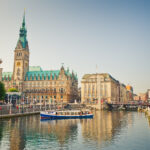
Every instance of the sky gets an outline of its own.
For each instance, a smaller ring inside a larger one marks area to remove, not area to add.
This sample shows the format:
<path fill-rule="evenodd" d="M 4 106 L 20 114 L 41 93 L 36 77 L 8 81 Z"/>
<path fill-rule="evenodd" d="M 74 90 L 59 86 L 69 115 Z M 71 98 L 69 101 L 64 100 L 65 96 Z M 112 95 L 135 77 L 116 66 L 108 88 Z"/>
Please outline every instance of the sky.
<path fill-rule="evenodd" d="M 70 71 L 77 73 L 79 80 L 79 87 L 83 75 L 90 73 L 109 73 L 117 80 L 126 85 L 129 84 L 133 86 L 135 94 L 145 92 L 150 88 L 150 71 L 149 67 L 150 63 L 150 0 L 12 0 L 0 0 L 0 57 L 3 61 L 2 67 L 4 72 L 13 71 L 14 54 L 14 50 L 16 46 L 23 17 L 24 7 L 26 11 L 26 18 L 27 36 L 30 52 L 30 66 L 41 66 L 43 70 L 60 69 L 63 62 L 65 68 L 69 67 Z"/>

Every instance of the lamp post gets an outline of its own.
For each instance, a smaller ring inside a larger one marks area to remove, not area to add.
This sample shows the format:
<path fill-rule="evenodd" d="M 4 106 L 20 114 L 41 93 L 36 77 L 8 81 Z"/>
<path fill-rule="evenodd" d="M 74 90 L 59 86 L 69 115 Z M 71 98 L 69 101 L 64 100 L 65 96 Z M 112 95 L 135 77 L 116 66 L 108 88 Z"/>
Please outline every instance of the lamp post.
<path fill-rule="evenodd" d="M 34 102 L 35 110 L 36 112 L 36 98 L 34 98 Z"/>
<path fill-rule="evenodd" d="M 9 102 L 10 108 L 9 114 L 13 113 L 11 111 L 11 103 L 12 99 L 10 98 L 12 98 L 10 94 Z"/>
<path fill-rule="evenodd" d="M 45 112 L 46 110 L 46 97 L 45 99 Z"/>
<path fill-rule="evenodd" d="M 33 97 L 32 106 L 33 110 L 32 110 L 34 113 L 34 99 Z"/>
<path fill-rule="evenodd" d="M 19 96 L 19 114 L 20 112 L 20 106 L 21 96 Z"/>
<path fill-rule="evenodd" d="M 22 95 L 21 99 L 22 111 L 23 114 L 23 97 Z"/>
<path fill-rule="evenodd" d="M 51 97 L 49 100 L 49 108 L 50 110 L 51 102 Z"/>
<path fill-rule="evenodd" d="M 63 111 L 63 100 L 61 100 L 61 108 Z"/>
<path fill-rule="evenodd" d="M 53 102 L 53 99 L 51 97 L 50 102 L 50 107 L 51 105 L 50 109 L 54 108 L 52 107 L 53 105 L 52 106 Z"/>
<path fill-rule="evenodd" d="M 40 111 L 41 109 L 41 98 L 40 100 Z"/>
<path fill-rule="evenodd" d="M 27 99 L 26 104 L 26 109 L 28 113 L 28 96 L 25 98 Z"/>

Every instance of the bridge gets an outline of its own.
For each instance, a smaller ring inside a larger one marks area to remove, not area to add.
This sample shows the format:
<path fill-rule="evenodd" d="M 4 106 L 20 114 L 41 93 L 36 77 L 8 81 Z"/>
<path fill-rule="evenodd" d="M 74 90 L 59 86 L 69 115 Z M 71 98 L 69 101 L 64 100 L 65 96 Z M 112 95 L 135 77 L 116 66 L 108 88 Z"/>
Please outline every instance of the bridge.
<path fill-rule="evenodd" d="M 150 103 L 144 102 L 145 103 L 131 102 L 126 103 L 118 102 L 114 102 L 110 103 L 106 103 L 107 106 L 109 110 L 137 110 L 139 106 L 140 107 L 142 108 L 149 107 L 150 107 Z"/>

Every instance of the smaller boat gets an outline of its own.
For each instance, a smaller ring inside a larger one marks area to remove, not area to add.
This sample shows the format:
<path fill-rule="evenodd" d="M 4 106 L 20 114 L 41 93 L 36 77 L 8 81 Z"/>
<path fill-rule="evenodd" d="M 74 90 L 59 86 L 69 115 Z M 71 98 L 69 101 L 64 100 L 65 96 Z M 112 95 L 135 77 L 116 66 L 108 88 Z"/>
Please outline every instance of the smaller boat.
<path fill-rule="evenodd" d="M 85 110 L 87 111 L 73 110 L 69 110 L 67 111 L 44 111 L 40 112 L 40 115 L 41 119 L 45 119 L 43 120 L 48 119 L 80 119 L 93 118 L 93 114 L 89 111 Z"/>

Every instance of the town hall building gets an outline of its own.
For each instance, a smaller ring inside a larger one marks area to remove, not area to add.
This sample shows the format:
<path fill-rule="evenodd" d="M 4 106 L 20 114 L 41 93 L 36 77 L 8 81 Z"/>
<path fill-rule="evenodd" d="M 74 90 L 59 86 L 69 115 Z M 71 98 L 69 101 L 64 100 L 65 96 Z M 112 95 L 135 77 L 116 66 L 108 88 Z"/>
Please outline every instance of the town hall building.
<path fill-rule="evenodd" d="M 14 61 L 13 72 L 2 72 L 2 68 L 0 71 L 0 79 L 5 85 L 6 90 L 13 87 L 14 88 L 18 89 L 18 91 L 23 93 L 32 103 L 34 99 L 36 103 L 46 102 L 45 101 L 49 102 L 50 100 L 54 102 L 63 102 L 67 103 L 72 102 L 77 98 L 78 92 L 78 80 L 77 76 L 78 75 L 73 72 L 70 73 L 69 69 L 65 69 L 63 65 L 62 66 L 59 70 L 44 70 L 39 66 L 29 66 L 30 54 L 27 38 L 27 32 L 25 24 L 25 15 L 24 13 L 22 25 L 20 29 L 19 39 L 18 40 L 17 45 L 14 51 Z"/>

